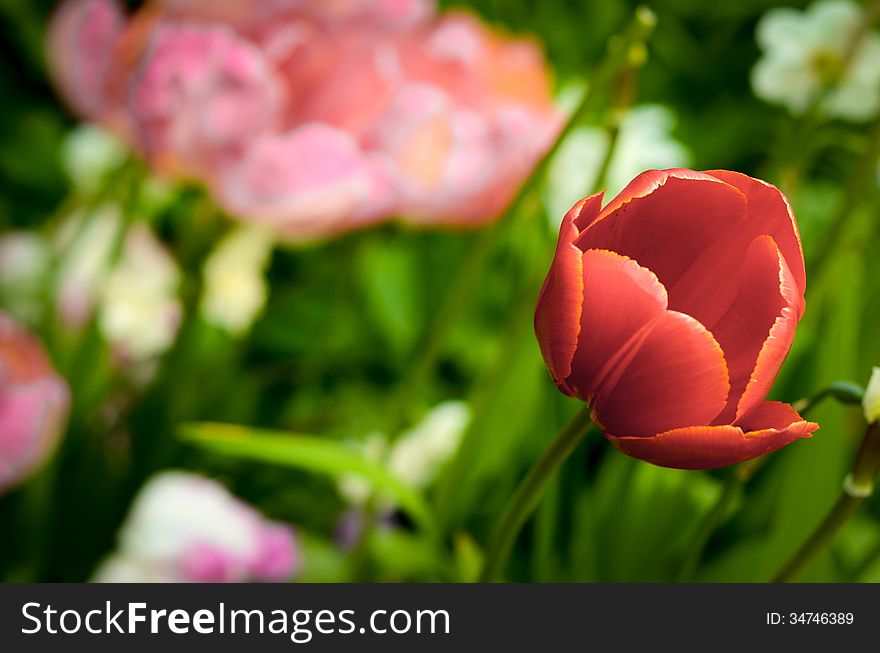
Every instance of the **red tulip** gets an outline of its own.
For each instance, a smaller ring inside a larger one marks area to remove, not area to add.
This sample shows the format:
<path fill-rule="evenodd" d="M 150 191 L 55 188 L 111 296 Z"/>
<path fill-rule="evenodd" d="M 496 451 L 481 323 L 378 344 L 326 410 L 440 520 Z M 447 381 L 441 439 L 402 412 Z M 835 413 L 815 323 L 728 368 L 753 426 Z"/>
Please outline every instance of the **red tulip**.
<path fill-rule="evenodd" d="M 578 202 L 563 219 L 555 258 L 538 299 L 535 327 L 542 354 L 560 390 L 590 403 L 594 420 L 608 438 L 623 453 L 663 466 L 687 469 L 706 469 L 729 465 L 772 452 L 816 430 L 819 425 L 806 421 L 788 404 L 764 400 L 793 342 L 796 326 L 804 310 L 805 271 L 798 229 L 788 200 L 774 186 L 736 172 L 673 170 L 643 172 L 602 209 L 602 192 Z"/>

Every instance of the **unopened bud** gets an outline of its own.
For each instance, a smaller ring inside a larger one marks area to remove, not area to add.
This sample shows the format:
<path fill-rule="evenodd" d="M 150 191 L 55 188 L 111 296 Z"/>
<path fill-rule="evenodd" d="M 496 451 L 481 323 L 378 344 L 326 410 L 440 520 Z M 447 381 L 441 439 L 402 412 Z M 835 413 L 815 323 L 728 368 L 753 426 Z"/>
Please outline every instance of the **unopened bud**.
<path fill-rule="evenodd" d="M 874 367 L 872 371 L 871 377 L 866 387 L 862 401 L 863 408 L 866 421 L 870 424 L 877 422 L 880 418 L 880 367 Z"/>

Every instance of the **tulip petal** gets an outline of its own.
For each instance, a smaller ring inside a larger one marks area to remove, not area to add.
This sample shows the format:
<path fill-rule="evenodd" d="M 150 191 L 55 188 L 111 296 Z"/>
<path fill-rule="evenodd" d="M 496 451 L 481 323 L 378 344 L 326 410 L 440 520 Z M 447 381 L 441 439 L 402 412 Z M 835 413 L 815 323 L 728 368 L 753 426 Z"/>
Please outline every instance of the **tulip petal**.
<path fill-rule="evenodd" d="M 69 0 L 60 5 L 50 24 L 48 38 L 48 58 L 51 72 L 60 91 L 71 107 L 84 118 L 101 119 L 109 111 L 107 85 L 114 59 L 114 52 L 117 42 L 125 27 L 126 18 L 115 0 Z"/>
<path fill-rule="evenodd" d="M 600 373 L 615 357 L 642 327 L 667 308 L 666 290 L 651 271 L 628 258 L 606 250 L 590 250 L 583 253 L 583 303 L 577 349 L 571 366 L 572 371 L 567 383 L 581 399 L 593 395 L 600 382 Z"/>
<path fill-rule="evenodd" d="M 24 385 L 3 386 L 10 380 L 3 377 L 3 370 L 0 366 L 0 390 L 4 393 L 0 401 L 0 492 L 16 484 L 42 464 L 51 453 L 55 446 L 67 416 L 70 398 L 67 386 L 57 377 L 42 378 Z"/>
<path fill-rule="evenodd" d="M 729 390 L 728 373 L 722 350 L 711 333 L 695 319 L 685 314 L 668 310 L 660 313 L 636 334 L 609 364 L 610 370 L 599 374 L 601 380 L 592 401 L 594 415 L 598 424 L 607 432 L 652 436 L 659 432 L 694 424 L 708 424 L 724 409 Z"/>
<path fill-rule="evenodd" d="M 799 231 L 791 206 L 784 195 L 773 185 L 737 172 L 722 170 L 712 170 L 709 174 L 739 189 L 748 199 L 747 221 L 752 227 L 755 235 L 768 234 L 773 237 L 784 257 L 791 271 L 800 293 L 804 293 L 806 282 L 803 252 Z"/>
<path fill-rule="evenodd" d="M 781 253 L 776 250 L 778 292 L 783 304 L 771 326 L 768 336 L 762 344 L 747 383 L 737 404 L 736 417 L 738 421 L 762 404 L 764 398 L 771 388 L 781 367 L 791 348 L 799 319 L 803 311 L 803 300 L 793 275 Z M 745 358 L 739 359 L 745 361 L 752 352 L 748 352 Z M 735 400 L 735 395 L 731 392 L 731 402 Z"/>
<path fill-rule="evenodd" d="M 571 374 L 571 363 L 577 346 L 583 295 L 582 253 L 573 243 L 580 233 L 579 222 L 595 219 L 601 206 L 602 193 L 580 200 L 563 218 L 554 261 L 543 284 L 537 304 L 535 318 L 535 329 L 541 352 L 554 380 L 562 391 L 571 396 L 571 392 L 564 380 Z"/>
<path fill-rule="evenodd" d="M 690 273 L 691 268 L 714 245 L 727 243 L 737 233 L 746 213 L 746 198 L 738 189 L 710 176 L 690 171 L 648 171 L 639 176 L 607 206 L 599 217 L 584 232 L 577 244 L 582 250 L 607 249 L 629 257 L 653 271 L 668 290 L 670 307 L 703 320 L 703 316 L 677 302 L 675 289 L 680 279 L 694 277 Z M 699 301 L 689 303 L 699 307 L 702 301 L 716 302 L 717 288 L 700 293 Z M 736 290 L 734 285 L 728 294 L 727 301 L 731 299 Z"/>
<path fill-rule="evenodd" d="M 738 404 L 748 385 L 760 353 L 770 340 L 774 346 L 765 357 L 759 381 L 753 381 L 749 393 L 758 404 L 769 389 L 790 346 L 796 321 L 790 319 L 788 289 L 793 286 L 788 268 L 771 236 L 760 236 L 753 241 L 740 265 L 739 290 L 729 308 L 711 330 L 725 353 L 730 375 L 731 389 L 726 407 L 714 422 L 718 424 L 729 424 L 734 421 Z M 778 332 L 772 337 L 774 326 Z"/>
<path fill-rule="evenodd" d="M 393 202 L 392 184 L 380 160 L 364 153 L 350 134 L 326 125 L 313 123 L 302 125 L 284 134 L 264 134 L 253 140 L 244 156 L 225 170 L 215 191 L 225 208 L 234 214 L 269 225 L 289 239 L 304 241 L 372 224 Z M 310 161 L 310 166 L 301 165 L 301 161 Z"/>
<path fill-rule="evenodd" d="M 797 439 L 810 436 L 818 428 L 817 424 L 803 420 L 789 405 L 776 402 L 764 402 L 741 427 L 727 425 L 717 426 L 694 426 L 670 430 L 652 437 L 639 437 L 606 435 L 613 445 L 627 455 L 661 466 L 682 469 L 709 469 L 731 465 L 776 451 Z"/>
<path fill-rule="evenodd" d="M 799 434 L 797 437 L 806 437 L 819 428 L 818 424 L 804 420 L 792 406 L 786 403 L 775 401 L 762 401 L 749 415 L 739 420 L 736 425 L 742 428 L 749 437 L 769 431 L 781 432 L 791 430 Z"/>
<path fill-rule="evenodd" d="M 604 208 L 598 218 L 604 219 L 625 204 L 633 200 L 647 196 L 666 183 L 670 177 L 682 179 L 700 179 L 710 181 L 716 181 L 707 174 L 683 168 L 675 168 L 663 170 L 648 170 L 641 173 L 626 185 Z"/>

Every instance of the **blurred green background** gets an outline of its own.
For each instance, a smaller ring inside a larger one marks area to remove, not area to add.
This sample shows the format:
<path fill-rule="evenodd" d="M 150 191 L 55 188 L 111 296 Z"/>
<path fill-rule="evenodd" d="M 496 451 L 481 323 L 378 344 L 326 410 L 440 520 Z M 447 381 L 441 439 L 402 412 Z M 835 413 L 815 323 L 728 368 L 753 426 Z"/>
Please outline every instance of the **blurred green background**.
<path fill-rule="evenodd" d="M 578 405 L 557 392 L 541 361 L 531 324 L 537 287 L 551 260 L 559 214 L 548 217 L 538 196 L 530 196 L 489 240 L 490 260 L 451 319 L 431 369 L 413 371 L 456 275 L 484 234 L 384 226 L 315 246 L 275 250 L 268 273 L 271 290 L 267 308 L 247 338 L 237 342 L 188 314 L 176 342 L 147 388 L 127 389 L 96 340 L 85 361 L 64 351 L 50 332 L 42 334 L 76 396 L 71 426 L 58 456 L 41 474 L 0 499 L 0 579 L 84 581 L 109 550 L 137 488 L 155 471 L 169 466 L 197 470 L 220 481 L 271 518 L 298 525 L 306 547 L 303 580 L 471 580 L 489 529 L 521 476 Z M 758 18 L 777 3 L 755 0 L 730 3 L 660 0 L 649 3 L 659 20 L 639 79 L 636 104 L 663 105 L 675 119 L 669 136 L 689 151 L 689 168 L 738 170 L 782 184 L 796 209 L 808 261 L 841 213 L 843 231 L 820 271 L 808 269 L 807 313 L 773 395 L 792 402 L 843 378 L 865 384 L 871 365 L 880 362 L 880 194 L 871 138 L 878 126 L 828 121 L 806 127 L 786 111 L 754 97 L 748 75 L 760 54 L 754 35 Z M 731 471 L 688 472 L 663 469 L 625 458 L 593 432 L 566 463 L 517 541 L 506 578 L 519 581 L 767 581 L 816 525 L 837 497 L 863 428 L 859 407 L 826 402 L 809 417 L 822 425 L 816 436 L 775 453 L 745 487 L 734 490 L 696 565 L 687 562 Z M 402 517 L 397 527 L 373 529 L 364 548 L 347 554 L 333 543 L 334 528 L 347 506 L 327 474 L 213 454 L 180 440 L 178 426 L 188 421 L 230 422 L 342 440 L 360 440 L 372 432 L 398 432 L 443 399 L 467 399 L 474 418 L 459 449 L 427 492 L 440 532 L 428 535 Z M 53 1 L 0 0 L 0 196 L 0 230 L 39 229 L 51 219 L 70 191 L 59 158 L 62 140 L 75 123 L 50 87 L 43 60 L 43 33 Z M 637 3 L 590 0 L 482 0 L 467 5 L 492 23 L 537 36 L 544 44 L 560 88 L 588 79 L 605 52 L 608 39 L 626 26 Z M 833 546 L 804 578 L 815 581 L 880 581 L 880 504 L 875 498 L 848 524 Z M 198 189 L 188 189 L 154 215 L 154 225 L 194 280 L 207 245 L 226 222 L 202 224 L 193 219 L 204 202 Z M 601 104 L 586 121 L 601 128 L 609 116 Z M 193 305 L 197 281 L 184 286 L 184 302 Z"/>

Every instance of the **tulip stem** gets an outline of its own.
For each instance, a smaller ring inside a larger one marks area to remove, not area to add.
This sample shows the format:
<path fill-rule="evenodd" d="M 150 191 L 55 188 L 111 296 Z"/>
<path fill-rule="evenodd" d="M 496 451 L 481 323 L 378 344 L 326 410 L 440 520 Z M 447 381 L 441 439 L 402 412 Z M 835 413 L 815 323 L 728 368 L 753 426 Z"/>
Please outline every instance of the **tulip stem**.
<path fill-rule="evenodd" d="M 827 549 L 842 527 L 873 492 L 874 481 L 880 469 L 880 423 L 874 422 L 867 427 L 858 453 L 851 472 L 844 481 L 843 492 L 825 518 L 800 548 L 788 561 L 774 577 L 773 582 L 792 582 L 803 572 Z"/>
<path fill-rule="evenodd" d="M 592 425 L 592 421 L 589 406 L 585 405 L 559 432 L 541 456 L 534 464 L 515 491 L 494 528 L 487 546 L 484 565 L 479 578 L 480 582 L 492 582 L 503 570 L 513 543 L 522 526 L 534 510 L 549 480 L 573 451 Z"/>
<path fill-rule="evenodd" d="M 638 6 L 630 23 L 624 31 L 610 40 L 606 56 L 596 69 L 593 78 L 555 140 L 536 164 L 497 222 L 504 224 L 518 214 L 527 201 L 539 188 L 550 162 L 567 136 L 593 109 L 602 91 L 607 91 L 617 78 L 641 66 L 644 62 L 645 45 L 656 24 L 656 16 L 648 7 Z M 417 358 L 409 367 L 396 392 L 397 400 L 388 428 L 392 436 L 409 421 L 410 402 L 419 397 L 421 388 L 434 366 L 447 333 L 467 304 L 471 294 L 481 278 L 480 273 L 486 266 L 502 231 L 496 225 L 483 229 L 472 244 L 464 261 L 437 311 L 436 316 L 419 349 Z"/>
<path fill-rule="evenodd" d="M 392 437 L 410 422 L 412 401 L 419 398 L 421 389 L 435 365 L 447 333 L 467 305 L 471 294 L 481 278 L 481 272 L 486 266 L 501 231 L 498 225 L 485 229 L 475 237 L 451 285 L 444 296 L 432 322 L 418 349 L 418 355 L 408 368 L 397 388 L 397 399 L 391 410 L 391 415 L 387 428 Z"/>
<path fill-rule="evenodd" d="M 699 566 L 705 548 L 714 532 L 721 524 L 731 505 L 746 484 L 768 460 L 769 456 L 764 456 L 739 464 L 726 478 L 720 494 L 705 518 L 698 533 L 692 541 L 676 579 L 680 582 L 687 582 L 692 580 Z M 804 417 L 827 398 L 834 398 L 844 404 L 861 402 L 862 389 L 855 384 L 844 381 L 838 381 L 807 398 L 792 403 L 793 408 Z"/>

